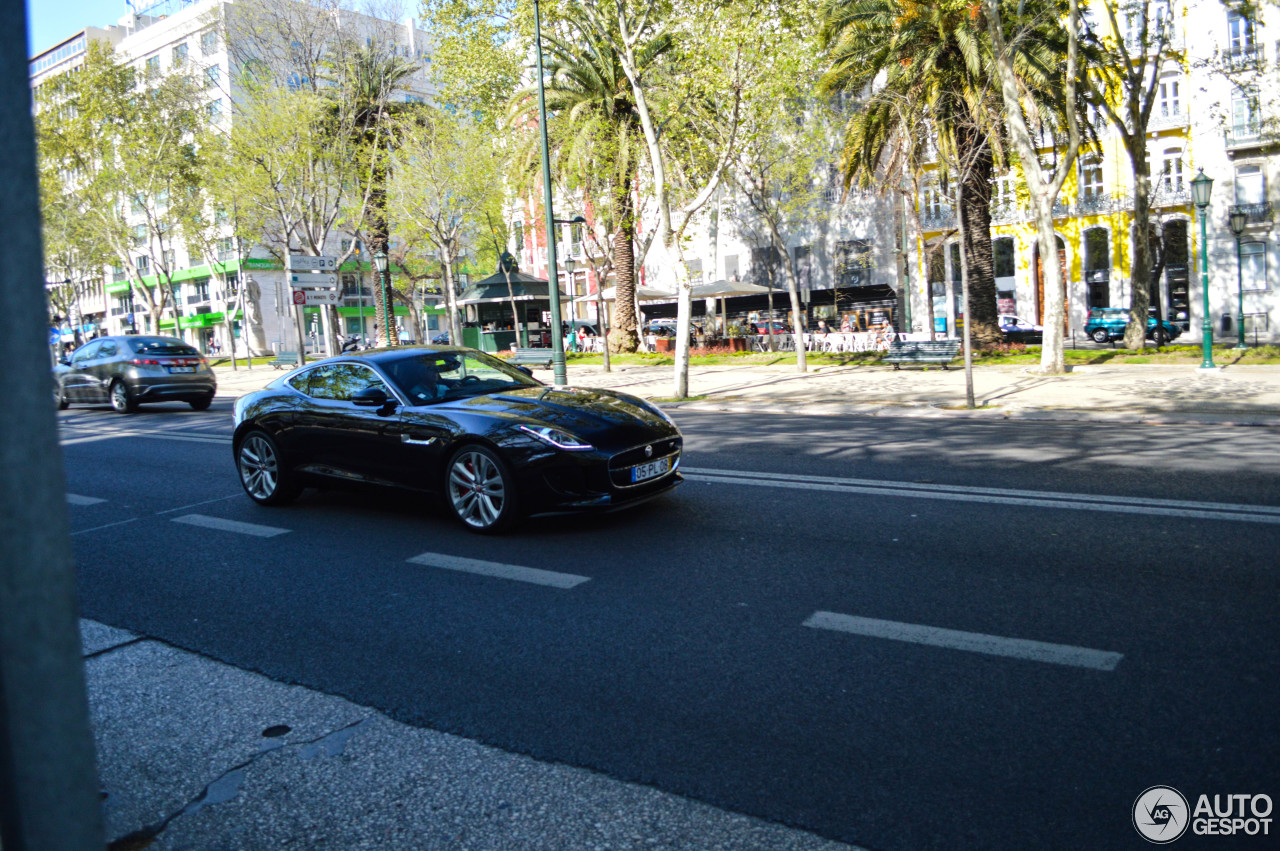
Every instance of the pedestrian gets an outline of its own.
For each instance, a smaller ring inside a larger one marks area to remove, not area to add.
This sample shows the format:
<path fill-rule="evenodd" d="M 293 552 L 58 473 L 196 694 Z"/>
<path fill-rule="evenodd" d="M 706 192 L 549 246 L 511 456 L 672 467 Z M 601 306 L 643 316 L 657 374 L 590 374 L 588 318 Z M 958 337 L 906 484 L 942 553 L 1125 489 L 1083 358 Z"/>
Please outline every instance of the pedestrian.
<path fill-rule="evenodd" d="M 849 315 L 846 313 L 843 317 L 840 329 L 842 333 L 849 333 L 853 330 Z"/>
<path fill-rule="evenodd" d="M 565 348 L 567 351 L 578 352 L 578 347 L 577 337 L 573 328 L 570 326 L 565 335 Z"/>

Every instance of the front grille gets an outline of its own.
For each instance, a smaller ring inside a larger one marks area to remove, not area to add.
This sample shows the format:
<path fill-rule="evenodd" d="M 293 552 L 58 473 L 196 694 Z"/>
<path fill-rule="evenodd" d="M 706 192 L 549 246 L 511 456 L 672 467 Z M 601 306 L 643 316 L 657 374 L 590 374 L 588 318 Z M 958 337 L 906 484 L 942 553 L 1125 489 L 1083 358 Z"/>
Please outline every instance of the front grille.
<path fill-rule="evenodd" d="M 641 445 L 616 454 L 609 460 L 609 475 L 611 484 L 618 488 L 642 487 L 665 479 L 678 467 L 682 441 L 680 437 L 676 436 Z M 639 464 L 660 460 L 665 457 L 671 457 L 668 473 L 636 483 L 631 482 L 631 468 Z M 651 453 L 646 453 L 646 447 L 651 447 Z"/>

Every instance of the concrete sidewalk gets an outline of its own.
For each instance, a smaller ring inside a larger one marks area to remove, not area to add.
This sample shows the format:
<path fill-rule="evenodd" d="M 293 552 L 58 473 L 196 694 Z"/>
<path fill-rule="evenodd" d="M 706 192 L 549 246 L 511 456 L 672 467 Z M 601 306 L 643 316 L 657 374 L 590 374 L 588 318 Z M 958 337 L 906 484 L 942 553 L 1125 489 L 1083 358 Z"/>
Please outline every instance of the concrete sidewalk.
<path fill-rule="evenodd" d="M 703 851 L 847 851 L 851 846 L 582 769 L 509 753 L 452 735 L 405 725 L 349 700 L 278 682 L 153 640 L 86 620 L 81 630 L 109 849 L 116 851 L 304 849 L 402 851 L 536 851 L 540 849 L 699 849 Z"/>
<path fill-rule="evenodd" d="M 983 366 L 974 368 L 975 409 L 967 410 L 964 369 L 869 366 L 821 366 L 799 375 L 793 364 L 692 366 L 689 371 L 690 401 L 678 403 L 681 409 L 764 412 L 938 417 L 947 416 L 1165 422 L 1211 422 L 1221 424 L 1280 425 L 1280 366 L 1230 366 L 1205 374 L 1192 365 L 1079 365 L 1063 376 L 1044 376 L 1022 366 Z M 626 365 L 606 374 L 601 367 L 569 364 L 568 377 L 570 385 L 614 388 L 646 398 L 667 401 L 673 397 L 673 367 Z M 220 395 L 236 396 L 258 389 L 284 373 L 265 367 L 235 371 L 220 366 L 216 370 Z M 550 384 L 553 375 L 547 370 L 535 370 L 536 377 Z"/>

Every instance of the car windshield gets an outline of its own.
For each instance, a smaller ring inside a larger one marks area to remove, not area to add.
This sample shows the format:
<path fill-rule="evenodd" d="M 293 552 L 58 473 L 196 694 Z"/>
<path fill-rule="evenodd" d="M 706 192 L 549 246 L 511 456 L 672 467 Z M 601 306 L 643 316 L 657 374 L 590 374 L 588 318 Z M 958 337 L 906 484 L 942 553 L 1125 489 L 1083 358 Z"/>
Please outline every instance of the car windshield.
<path fill-rule="evenodd" d="M 198 356 L 199 352 L 194 348 L 176 339 L 168 338 L 139 338 L 130 341 L 130 346 L 136 354 L 165 355 Z"/>
<path fill-rule="evenodd" d="M 480 395 L 514 387 L 541 386 L 539 382 L 500 360 L 480 352 L 446 351 L 442 352 L 419 352 L 394 361 L 383 362 L 382 366 L 397 388 L 416 405 Z"/>

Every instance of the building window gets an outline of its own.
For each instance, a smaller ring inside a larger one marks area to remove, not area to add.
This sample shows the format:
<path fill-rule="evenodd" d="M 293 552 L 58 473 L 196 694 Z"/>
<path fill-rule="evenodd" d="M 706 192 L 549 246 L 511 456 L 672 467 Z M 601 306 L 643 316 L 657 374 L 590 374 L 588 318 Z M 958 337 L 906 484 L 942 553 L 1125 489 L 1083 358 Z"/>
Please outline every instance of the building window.
<path fill-rule="evenodd" d="M 1228 30 L 1230 55 L 1239 56 L 1252 54 L 1255 49 L 1255 22 L 1250 16 L 1239 10 L 1230 10 L 1228 14 Z"/>
<path fill-rule="evenodd" d="M 206 112 L 207 116 L 211 122 L 216 122 L 220 120 L 222 113 L 222 100 L 216 99 L 206 104 Z"/>
<path fill-rule="evenodd" d="M 187 285 L 188 295 L 186 300 L 187 304 L 196 304 L 207 303 L 209 300 L 209 278 L 194 281 Z"/>
<path fill-rule="evenodd" d="M 1185 188 L 1183 180 L 1184 176 L 1183 169 L 1183 152 L 1181 148 L 1171 148 L 1164 151 L 1161 179 L 1161 190 L 1168 195 L 1174 195 L 1182 193 Z"/>
<path fill-rule="evenodd" d="M 200 39 L 200 45 L 202 56 L 209 56 L 218 50 L 218 42 L 217 33 L 211 30 L 201 34 Z"/>
<path fill-rule="evenodd" d="M 1159 85 L 1159 96 L 1160 116 L 1166 118 L 1174 118 L 1181 114 L 1180 93 L 1180 80 L 1175 78 L 1170 78 L 1161 81 Z"/>
<path fill-rule="evenodd" d="M 233 237 L 228 237 L 222 239 L 217 242 L 217 260 L 220 262 L 226 262 L 236 257 L 236 252 L 235 241 Z"/>
<path fill-rule="evenodd" d="M 145 64 L 145 71 L 149 74 L 158 74 L 160 70 L 160 61 L 159 56 L 153 56 L 146 59 Z"/>
<path fill-rule="evenodd" d="M 206 88 L 217 87 L 220 81 L 220 66 L 212 65 L 205 69 L 206 84 Z"/>
<path fill-rule="evenodd" d="M 992 180 L 991 206 L 993 210 L 1007 211 L 1015 206 L 1014 176 L 1010 173 Z"/>
<path fill-rule="evenodd" d="M 1257 90 L 1249 88 L 1238 88 L 1233 91 L 1232 104 L 1232 133 L 1237 138 L 1256 138 L 1259 134 L 1259 102 Z"/>
<path fill-rule="evenodd" d="M 1111 264 L 1109 246 L 1109 231 L 1104 228 L 1091 228 L 1084 231 L 1084 257 L 1088 307 L 1110 307 L 1109 277 Z"/>
<path fill-rule="evenodd" d="M 1260 165 L 1243 165 L 1236 168 L 1235 187 L 1236 204 L 1241 206 L 1262 204 L 1266 201 L 1264 176 Z"/>
<path fill-rule="evenodd" d="M 1266 271 L 1266 257 L 1265 253 L 1266 243 L 1260 242 L 1248 242 L 1240 245 L 1240 268 L 1241 286 L 1244 291 L 1262 291 L 1268 289 Z"/>
<path fill-rule="evenodd" d="M 188 55 L 188 46 L 185 42 L 177 45 L 172 48 L 172 59 L 171 64 L 178 67 L 184 63 Z"/>
<path fill-rule="evenodd" d="M 134 227 L 133 232 L 133 243 L 134 247 L 140 247 L 146 244 L 148 240 L 148 231 L 146 225 L 140 224 Z"/>
<path fill-rule="evenodd" d="M 931 184 L 924 187 L 922 191 L 921 210 L 922 214 L 929 217 L 939 217 L 944 209 L 944 196 L 942 188 L 936 184 Z"/>
<path fill-rule="evenodd" d="M 145 255 L 141 255 L 136 258 L 135 265 L 140 274 L 146 275 L 150 270 L 150 257 Z"/>
<path fill-rule="evenodd" d="M 1080 198 L 1087 201 L 1099 198 L 1103 193 L 1103 171 L 1101 158 L 1097 156 L 1090 156 L 1082 159 L 1080 167 Z"/>

